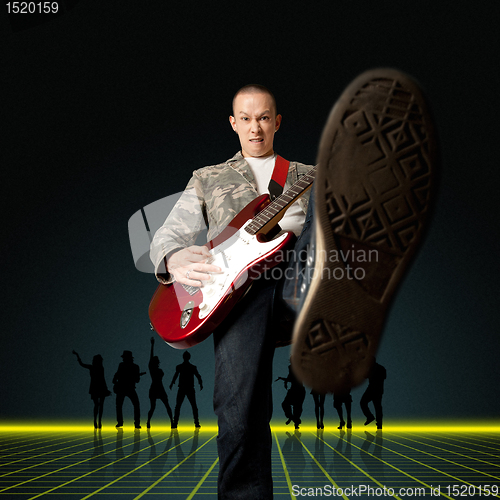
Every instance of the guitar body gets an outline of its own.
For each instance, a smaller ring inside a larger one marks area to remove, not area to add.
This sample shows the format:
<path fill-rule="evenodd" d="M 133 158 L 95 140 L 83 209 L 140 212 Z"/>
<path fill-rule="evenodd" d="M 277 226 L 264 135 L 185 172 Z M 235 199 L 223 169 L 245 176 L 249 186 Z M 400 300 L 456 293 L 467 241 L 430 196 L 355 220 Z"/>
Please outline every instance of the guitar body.
<path fill-rule="evenodd" d="M 200 288 L 187 287 L 176 282 L 169 285 L 159 285 L 151 301 L 149 308 L 149 317 L 154 330 L 171 346 L 177 348 L 189 348 L 205 340 L 223 320 L 251 285 L 253 280 L 265 271 L 283 262 L 284 250 L 292 244 L 295 235 L 291 232 L 283 232 L 270 241 L 265 241 L 261 234 L 251 235 L 243 229 L 251 222 L 255 215 L 262 211 L 270 202 L 268 195 L 262 195 L 247 205 L 231 222 L 221 234 L 206 244 L 212 255 L 211 262 L 222 269 L 221 273 L 213 275 L 212 281 Z"/>

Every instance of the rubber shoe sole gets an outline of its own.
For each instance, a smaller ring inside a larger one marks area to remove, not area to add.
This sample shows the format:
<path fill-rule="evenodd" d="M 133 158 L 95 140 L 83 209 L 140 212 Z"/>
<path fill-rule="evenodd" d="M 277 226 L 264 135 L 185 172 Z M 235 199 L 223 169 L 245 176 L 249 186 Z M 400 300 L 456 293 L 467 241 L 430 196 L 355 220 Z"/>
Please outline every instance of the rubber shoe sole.
<path fill-rule="evenodd" d="M 305 272 L 309 274 L 309 288 L 301 300 L 293 334 L 292 367 L 301 381 L 321 393 L 344 391 L 361 383 L 367 377 L 376 354 L 389 305 L 400 282 L 423 238 L 435 192 L 439 156 L 436 134 L 428 105 L 418 85 L 408 75 L 392 69 L 375 69 L 362 74 L 349 85 L 333 108 L 321 138 L 318 159 L 319 166 L 314 184 L 315 206 L 313 237 Z"/>

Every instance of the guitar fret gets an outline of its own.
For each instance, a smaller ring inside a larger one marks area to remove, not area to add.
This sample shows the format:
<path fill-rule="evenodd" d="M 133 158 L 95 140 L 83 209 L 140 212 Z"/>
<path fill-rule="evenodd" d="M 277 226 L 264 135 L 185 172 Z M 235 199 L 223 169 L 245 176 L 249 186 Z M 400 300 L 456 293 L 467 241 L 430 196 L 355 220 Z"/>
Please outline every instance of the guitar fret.
<path fill-rule="evenodd" d="M 254 235 L 272 219 L 282 211 L 284 210 L 286 206 L 302 195 L 305 190 L 311 185 L 314 180 L 316 166 L 304 175 L 285 192 L 278 197 L 254 217 L 252 221 L 245 229 L 249 234 Z"/>

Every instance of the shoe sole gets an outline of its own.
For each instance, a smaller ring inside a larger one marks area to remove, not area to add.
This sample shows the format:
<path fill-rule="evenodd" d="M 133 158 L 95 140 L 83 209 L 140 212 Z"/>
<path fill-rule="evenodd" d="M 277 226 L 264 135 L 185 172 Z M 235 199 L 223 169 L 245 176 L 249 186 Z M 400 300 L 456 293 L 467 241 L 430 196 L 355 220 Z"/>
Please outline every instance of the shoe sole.
<path fill-rule="evenodd" d="M 332 110 L 320 142 L 315 188 L 314 265 L 313 277 L 295 324 L 292 348 L 292 365 L 298 378 L 318 392 L 341 392 L 360 384 L 367 376 L 377 350 L 389 304 L 424 235 L 435 190 L 438 153 L 436 134 L 427 102 L 417 84 L 405 74 L 393 69 L 376 69 L 362 74 L 348 86 Z"/>

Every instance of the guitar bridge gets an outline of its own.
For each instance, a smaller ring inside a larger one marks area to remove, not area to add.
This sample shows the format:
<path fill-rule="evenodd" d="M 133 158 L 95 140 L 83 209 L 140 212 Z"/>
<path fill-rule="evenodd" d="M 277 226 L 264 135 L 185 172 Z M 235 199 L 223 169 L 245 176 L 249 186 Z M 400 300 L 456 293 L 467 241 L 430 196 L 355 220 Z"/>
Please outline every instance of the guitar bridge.
<path fill-rule="evenodd" d="M 199 291 L 199 287 L 187 285 L 182 284 L 182 286 L 186 291 L 189 295 L 193 296 Z"/>

